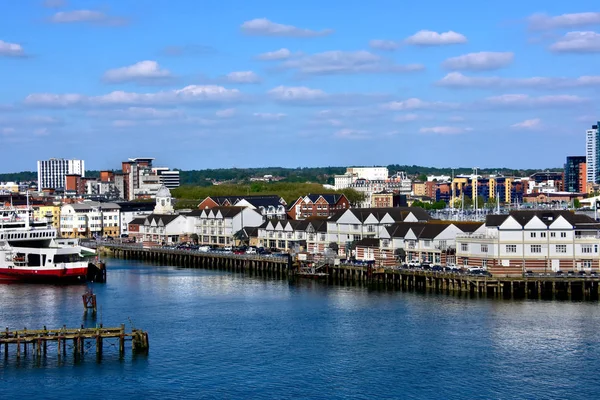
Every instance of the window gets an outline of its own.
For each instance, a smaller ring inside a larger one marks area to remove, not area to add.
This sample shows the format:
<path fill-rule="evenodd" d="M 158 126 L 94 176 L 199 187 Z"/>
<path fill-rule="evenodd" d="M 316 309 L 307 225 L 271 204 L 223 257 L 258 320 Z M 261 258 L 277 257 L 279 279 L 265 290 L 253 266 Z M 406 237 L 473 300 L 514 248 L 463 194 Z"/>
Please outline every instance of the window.
<path fill-rule="evenodd" d="M 556 250 L 556 253 L 566 253 L 567 251 L 567 246 L 565 245 L 557 245 L 555 246 Z"/>
<path fill-rule="evenodd" d="M 481 252 L 486 253 L 488 252 L 488 245 L 483 245 L 482 243 L 481 248 Z"/>
<path fill-rule="evenodd" d="M 463 258 L 463 264 L 464 266 L 468 266 L 468 258 Z"/>
<path fill-rule="evenodd" d="M 550 235 L 551 238 L 555 238 L 556 237 L 556 233 L 555 232 L 551 232 Z"/>
<path fill-rule="evenodd" d="M 546 238 L 546 234 L 547 236 L 546 232 L 541 232 L 540 235 L 541 238 Z"/>
<path fill-rule="evenodd" d="M 506 253 L 516 253 L 517 251 L 517 246 L 515 245 L 506 245 Z"/>
<path fill-rule="evenodd" d="M 583 260 L 582 266 L 584 267 L 582 268 L 588 268 L 588 269 L 592 267 L 592 260 Z"/>
<path fill-rule="evenodd" d="M 439 247 L 443 249 L 445 249 L 447 246 L 447 241 L 445 240 L 440 240 L 439 243 Z"/>
<path fill-rule="evenodd" d="M 566 232 L 561 232 L 560 235 L 561 238 L 566 238 L 567 234 L 566 236 Z"/>
<path fill-rule="evenodd" d="M 355 224 L 354 226 L 353 224 L 353 229 L 356 230 L 360 229 L 359 228 L 359 225 Z"/>
<path fill-rule="evenodd" d="M 541 253 L 542 250 L 541 245 L 531 245 L 531 253 Z"/>
<path fill-rule="evenodd" d="M 462 243 L 461 246 L 461 251 L 466 252 L 468 251 L 468 244 L 466 243 Z"/>
<path fill-rule="evenodd" d="M 531 238 L 536 238 L 536 232 L 531 232 L 530 235 Z"/>
<path fill-rule="evenodd" d="M 587 254 L 592 253 L 592 245 L 582 245 L 581 250 L 582 248 L 582 253 L 583 253 Z"/>
<path fill-rule="evenodd" d="M 424 240 L 424 247 L 430 247 L 431 245 L 431 240 Z"/>
<path fill-rule="evenodd" d="M 482 260 L 482 266 L 483 268 L 487 268 L 487 266 L 488 260 L 484 260 L 486 259 Z"/>

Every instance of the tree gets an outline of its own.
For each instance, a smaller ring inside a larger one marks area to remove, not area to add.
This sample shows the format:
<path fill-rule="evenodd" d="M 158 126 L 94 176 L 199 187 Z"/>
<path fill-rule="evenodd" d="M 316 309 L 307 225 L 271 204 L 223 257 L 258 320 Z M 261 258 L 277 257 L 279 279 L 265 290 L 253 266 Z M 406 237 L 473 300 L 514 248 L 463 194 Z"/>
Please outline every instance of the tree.
<path fill-rule="evenodd" d="M 490 209 L 494 209 L 496 207 L 498 203 L 496 198 L 492 198 L 490 197 L 486 203 L 486 205 L 485 203 L 486 208 Z"/>
<path fill-rule="evenodd" d="M 579 199 L 575 198 L 577 199 L 574 199 L 573 204 L 574 208 L 579 209 L 577 208 L 581 208 L 581 204 Z"/>
<path fill-rule="evenodd" d="M 481 196 L 477 196 L 477 208 L 483 208 L 485 204 L 485 201 L 483 197 Z"/>
<path fill-rule="evenodd" d="M 399 248 L 394 251 L 394 255 L 397 261 L 402 262 L 404 262 L 406 257 L 406 253 L 404 249 L 403 248 Z"/>
<path fill-rule="evenodd" d="M 197 244 L 199 240 L 199 236 L 195 233 L 194 233 L 190 235 L 190 237 L 194 244 Z"/>
<path fill-rule="evenodd" d="M 445 202 L 440 200 L 435 202 L 431 205 L 431 209 L 436 210 L 441 210 L 446 208 L 446 204 Z"/>
<path fill-rule="evenodd" d="M 336 252 L 337 255 L 339 249 L 339 245 L 335 242 L 330 242 L 328 247 L 332 250 Z"/>
<path fill-rule="evenodd" d="M 425 182 L 427 181 L 427 175 L 425 174 L 420 174 L 417 178 L 418 181 Z"/>

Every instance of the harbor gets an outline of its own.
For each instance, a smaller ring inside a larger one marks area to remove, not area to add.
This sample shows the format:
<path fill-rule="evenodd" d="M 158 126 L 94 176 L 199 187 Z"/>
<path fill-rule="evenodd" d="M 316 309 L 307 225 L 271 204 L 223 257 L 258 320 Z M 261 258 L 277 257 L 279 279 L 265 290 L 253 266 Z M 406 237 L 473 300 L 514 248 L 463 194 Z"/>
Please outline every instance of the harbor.
<path fill-rule="evenodd" d="M 176 266 L 184 268 L 199 268 L 243 273 L 280 279 L 318 279 L 333 285 L 360 285 L 377 286 L 400 290 L 428 291 L 450 294 L 467 294 L 476 297 L 486 297 L 502 299 L 584 300 L 597 301 L 600 297 L 600 279 L 597 275 L 561 276 L 546 274 L 529 275 L 525 273 L 520 277 L 500 277 L 462 272 L 451 272 L 392 267 L 384 268 L 371 265 L 364 266 L 317 262 L 306 262 L 294 260 L 292 256 L 282 257 L 196 252 L 188 250 L 155 248 L 117 244 L 103 244 L 97 248 L 99 253 L 111 257 L 144 261 Z"/>

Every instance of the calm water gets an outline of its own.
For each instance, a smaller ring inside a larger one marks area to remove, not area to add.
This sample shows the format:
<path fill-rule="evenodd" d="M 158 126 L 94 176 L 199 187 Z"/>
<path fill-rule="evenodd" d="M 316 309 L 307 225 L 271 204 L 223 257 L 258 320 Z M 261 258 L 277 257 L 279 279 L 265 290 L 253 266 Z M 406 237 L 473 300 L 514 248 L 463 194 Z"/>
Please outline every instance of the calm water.
<path fill-rule="evenodd" d="M 116 326 L 124 322 L 150 331 L 150 355 L 133 357 L 128 343 L 126 357 L 120 361 L 116 347 L 106 347 L 102 361 L 98 363 L 93 349 L 82 361 L 75 362 L 71 356 L 60 362 L 52 348 L 44 361 L 38 362 L 30 355 L 18 362 L 14 356 L 0 363 L 0 397 L 6 399 L 33 395 L 40 399 L 61 398 L 261 399 L 430 398 L 441 399 L 490 398 L 600 398 L 600 305 L 594 303 L 476 300 L 448 296 L 376 291 L 363 288 L 329 287 L 312 281 L 293 284 L 212 271 L 179 269 L 111 259 L 107 285 L 94 285 L 100 307 L 96 322 L 83 317 L 81 296 L 86 286 L 59 287 L 27 285 L 0 285 L 0 327 L 33 328 L 87 325 L 102 321 L 105 326 Z"/>

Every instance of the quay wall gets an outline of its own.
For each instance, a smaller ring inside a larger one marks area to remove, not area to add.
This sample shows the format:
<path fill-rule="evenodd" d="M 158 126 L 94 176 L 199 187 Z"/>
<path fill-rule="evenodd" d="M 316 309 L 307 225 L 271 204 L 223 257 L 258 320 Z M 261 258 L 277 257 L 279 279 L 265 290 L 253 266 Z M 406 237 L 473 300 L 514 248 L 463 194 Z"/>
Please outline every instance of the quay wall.
<path fill-rule="evenodd" d="M 291 256 L 283 257 L 208 253 L 180 250 L 121 245 L 103 245 L 98 247 L 99 254 L 117 258 L 156 262 L 187 268 L 197 268 L 221 270 L 279 279 L 313 278 L 322 280 L 331 285 L 371 285 L 398 290 L 446 293 L 458 293 L 478 297 L 493 297 L 509 299 L 551 299 L 598 300 L 600 296 L 600 278 L 595 276 L 575 277 L 539 276 L 513 276 L 497 277 L 433 271 L 349 265 L 331 265 L 322 267 L 320 275 L 300 274 L 301 265 L 293 261 Z"/>

